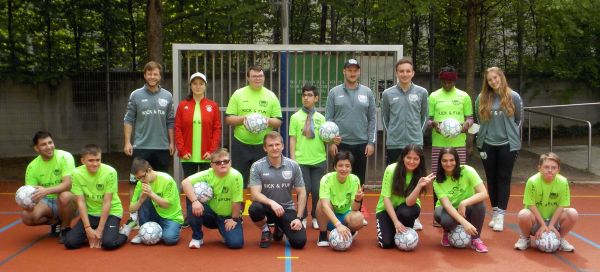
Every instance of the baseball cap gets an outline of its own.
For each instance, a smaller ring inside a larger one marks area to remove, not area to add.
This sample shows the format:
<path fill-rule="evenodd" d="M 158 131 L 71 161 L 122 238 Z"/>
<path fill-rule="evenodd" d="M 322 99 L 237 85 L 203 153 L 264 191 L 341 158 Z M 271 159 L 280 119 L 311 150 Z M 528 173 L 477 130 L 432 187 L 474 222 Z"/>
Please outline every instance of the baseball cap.
<path fill-rule="evenodd" d="M 360 66 L 357 60 L 355 59 L 349 59 L 345 62 L 344 66 L 344 69 L 350 67 L 352 65 L 356 65 L 360 70 Z"/>
<path fill-rule="evenodd" d="M 192 74 L 190 78 L 190 82 L 192 82 L 194 78 L 198 77 L 202 79 L 205 83 L 208 83 L 206 79 L 206 76 L 203 74 L 199 72 L 195 72 L 197 73 Z"/>

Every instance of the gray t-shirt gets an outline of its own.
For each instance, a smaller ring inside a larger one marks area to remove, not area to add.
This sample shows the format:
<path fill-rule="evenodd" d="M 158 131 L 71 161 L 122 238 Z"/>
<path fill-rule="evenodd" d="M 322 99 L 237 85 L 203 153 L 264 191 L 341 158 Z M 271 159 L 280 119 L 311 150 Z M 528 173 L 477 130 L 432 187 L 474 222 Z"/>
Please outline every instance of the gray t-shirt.
<path fill-rule="evenodd" d="M 327 121 L 334 121 L 338 126 L 342 139 L 342 143 L 354 145 L 367 143 L 374 144 L 376 140 L 376 108 L 374 96 L 372 90 L 365 86 L 360 84 L 356 90 L 348 90 L 343 83 L 331 89 L 329 92 L 326 104 L 326 112 L 325 116 Z"/>
<path fill-rule="evenodd" d="M 159 149 L 163 150 L 169 148 L 169 144 L 168 129 L 173 129 L 175 116 L 173 105 L 172 94 L 168 91 L 160 87 L 158 92 L 151 92 L 145 84 L 142 88 L 136 90 L 131 93 L 124 118 L 124 122 L 135 127 L 134 134 L 133 148 L 138 149 Z"/>
<path fill-rule="evenodd" d="M 384 126 L 386 130 L 386 148 L 391 149 L 400 149 L 409 144 L 423 145 L 423 133 L 426 127 L 426 122 L 428 118 L 428 93 L 426 89 L 411 82 L 409 89 L 405 92 L 401 89 L 399 85 L 393 86 L 385 90 L 382 95 L 381 111 Z"/>
<path fill-rule="evenodd" d="M 264 157 L 252 164 L 250 172 L 249 186 L 262 186 L 261 191 L 266 197 L 280 204 L 285 210 L 296 210 L 292 198 L 292 188 L 305 187 L 304 183 L 299 165 L 294 161 L 282 155 L 282 164 L 278 167 L 271 165 L 267 157 Z"/>
<path fill-rule="evenodd" d="M 506 126 L 504 120 L 504 111 L 500 107 L 500 99 L 495 99 L 492 106 L 491 113 L 491 117 L 489 121 L 489 126 L 487 134 L 485 136 L 484 143 L 491 145 L 498 146 L 508 144 L 509 140 L 507 131 Z"/>

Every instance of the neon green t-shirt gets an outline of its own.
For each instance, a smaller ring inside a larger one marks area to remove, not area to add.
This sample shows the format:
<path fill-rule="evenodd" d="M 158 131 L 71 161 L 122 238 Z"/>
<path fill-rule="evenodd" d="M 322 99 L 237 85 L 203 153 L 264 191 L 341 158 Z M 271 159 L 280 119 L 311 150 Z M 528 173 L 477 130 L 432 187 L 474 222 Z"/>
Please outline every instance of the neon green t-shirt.
<path fill-rule="evenodd" d="M 394 208 L 395 208 L 402 204 L 406 202 L 406 197 L 398 195 L 392 193 L 393 177 L 396 169 L 397 163 L 394 163 L 386 167 L 384 174 L 382 183 L 381 192 L 376 208 L 376 213 L 380 212 L 385 211 L 384 197 L 388 197 L 391 201 Z M 406 175 L 406 186 L 408 186 L 412 178 L 412 172 L 408 172 Z M 420 207 L 420 200 L 421 199 L 417 198 L 416 203 Z"/>
<path fill-rule="evenodd" d="M 315 137 L 310 139 L 303 135 L 303 130 L 307 116 L 307 113 L 301 109 L 293 114 L 290 119 L 289 130 L 289 136 L 292 136 L 296 138 L 295 154 L 295 158 L 299 165 L 316 165 L 326 160 L 326 151 L 324 142 L 320 139 L 319 132 L 320 126 L 326 121 L 324 116 L 318 112 L 313 113 L 313 118 Z"/>
<path fill-rule="evenodd" d="M 469 95 L 465 92 L 454 87 L 450 92 L 440 89 L 432 93 L 429 98 L 429 116 L 433 118 L 433 120 L 439 123 L 448 118 L 454 118 L 462 124 L 465 120 L 465 116 L 472 116 L 473 114 L 471 99 Z M 432 146 L 437 147 L 462 147 L 466 146 L 466 133 L 462 133 L 453 138 L 448 138 L 443 136 L 434 129 L 432 132 Z"/>
<path fill-rule="evenodd" d="M 467 165 L 462 165 L 459 179 L 455 180 L 451 177 L 447 177 L 443 183 L 438 183 L 436 179 L 433 184 L 434 191 L 439 199 L 447 197 L 455 208 L 459 205 L 461 201 L 475 195 L 475 187 L 483 182 L 479 175 L 477 173 L 475 169 Z M 441 200 L 436 201 L 436 207 L 441 206 Z"/>
<path fill-rule="evenodd" d="M 215 175 L 214 171 L 212 168 L 199 172 L 190 176 L 189 178 L 192 185 L 202 181 L 207 182 L 213 190 L 213 198 L 207 202 L 209 206 L 218 216 L 228 217 L 232 215 L 232 204 L 244 201 L 243 200 L 243 178 L 240 172 L 235 169 L 231 168 L 228 174 L 221 178 Z"/>
<path fill-rule="evenodd" d="M 225 114 L 228 115 L 245 116 L 254 113 L 259 113 L 268 118 L 282 118 L 281 106 L 278 98 L 273 92 L 264 87 L 260 90 L 257 91 L 253 90 L 248 86 L 236 90 L 230 98 Z M 234 137 L 241 142 L 246 144 L 257 145 L 262 144 L 264 136 L 272 130 L 271 126 L 259 133 L 254 134 L 248 131 L 243 124 L 241 124 L 234 127 Z"/>
<path fill-rule="evenodd" d="M 191 157 L 189 160 L 181 159 L 181 162 L 194 162 L 192 163 L 208 162 L 208 160 L 202 160 L 201 148 L 202 142 L 202 137 L 192 137 L 192 142 Z M 201 115 L 200 102 L 196 100 L 194 111 L 192 129 L 192 135 L 202 135 L 202 119 Z"/>
<path fill-rule="evenodd" d="M 161 207 L 153 200 L 151 200 L 152 203 L 159 216 L 165 219 L 177 222 L 183 225 L 183 217 L 178 187 L 174 179 L 169 174 L 161 172 L 155 171 L 156 175 L 156 179 L 149 183 L 153 192 L 162 198 L 168 201 L 170 205 L 166 208 Z M 135 188 L 131 203 L 137 203 L 142 193 L 142 182 L 138 181 Z"/>
<path fill-rule="evenodd" d="M 81 165 L 74 170 L 72 176 L 72 193 L 77 196 L 84 196 L 86 204 L 88 215 L 101 216 L 104 197 L 105 194 L 112 193 L 111 208 L 110 206 L 109 214 L 119 217 L 122 217 L 123 209 L 118 193 L 118 178 L 116 170 L 112 167 L 105 164 L 101 164 L 96 173 L 92 175 L 88 172 L 85 165 Z"/>
<path fill-rule="evenodd" d="M 337 172 L 332 172 L 325 174 L 321 180 L 319 194 L 320 199 L 329 199 L 333 207 L 334 213 L 339 214 L 345 213 L 351 210 L 351 206 L 355 198 L 355 195 L 359 189 L 360 183 L 359 179 L 355 174 L 350 174 L 346 179 L 344 183 L 341 183 L 337 178 Z"/>
<path fill-rule="evenodd" d="M 55 149 L 53 157 L 48 161 L 44 161 L 41 156 L 38 155 L 35 159 L 31 161 L 27 167 L 25 175 L 25 184 L 33 186 L 41 186 L 45 188 L 53 187 L 58 185 L 62 182 L 62 178 L 66 176 L 70 176 L 72 171 L 75 169 L 74 157 L 68 152 Z M 46 196 L 51 199 L 57 197 L 57 194 L 50 194 Z"/>
<path fill-rule="evenodd" d="M 544 220 L 550 220 L 558 207 L 570 207 L 570 191 L 568 181 L 564 176 L 557 174 L 553 180 L 549 183 L 544 181 L 540 173 L 537 173 L 528 179 L 525 189 L 523 201 L 525 208 L 527 208 L 532 205 L 536 206 L 541 215 Z"/>

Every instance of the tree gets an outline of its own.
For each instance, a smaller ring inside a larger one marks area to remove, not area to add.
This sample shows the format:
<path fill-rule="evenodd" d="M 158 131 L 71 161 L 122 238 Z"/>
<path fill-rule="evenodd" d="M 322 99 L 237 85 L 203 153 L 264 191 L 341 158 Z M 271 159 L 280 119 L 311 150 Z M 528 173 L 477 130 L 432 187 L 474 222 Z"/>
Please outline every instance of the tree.
<path fill-rule="evenodd" d="M 148 55 L 148 60 L 157 62 L 163 64 L 163 38 L 162 13 L 162 5 L 160 0 L 147 0 L 146 19 Z"/>

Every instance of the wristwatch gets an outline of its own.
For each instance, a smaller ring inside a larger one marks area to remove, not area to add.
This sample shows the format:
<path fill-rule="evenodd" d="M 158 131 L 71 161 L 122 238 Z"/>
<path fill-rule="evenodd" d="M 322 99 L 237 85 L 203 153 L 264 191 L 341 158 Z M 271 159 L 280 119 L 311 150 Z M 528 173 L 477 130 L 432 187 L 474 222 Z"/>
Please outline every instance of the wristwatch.
<path fill-rule="evenodd" d="M 299 217 L 297 217 L 295 218 L 301 221 L 305 218 L 301 216 L 297 216 Z"/>

